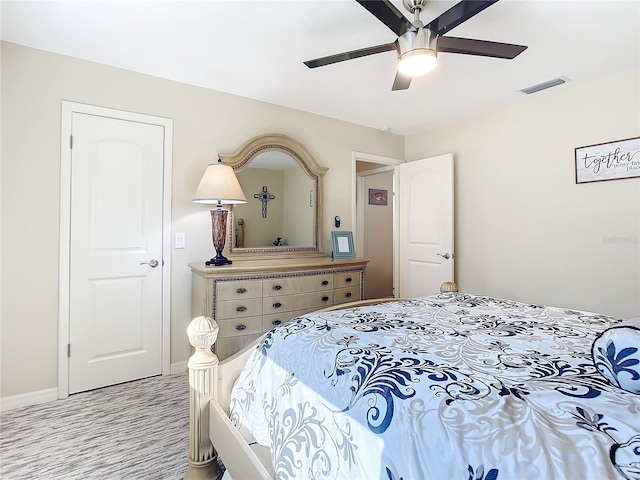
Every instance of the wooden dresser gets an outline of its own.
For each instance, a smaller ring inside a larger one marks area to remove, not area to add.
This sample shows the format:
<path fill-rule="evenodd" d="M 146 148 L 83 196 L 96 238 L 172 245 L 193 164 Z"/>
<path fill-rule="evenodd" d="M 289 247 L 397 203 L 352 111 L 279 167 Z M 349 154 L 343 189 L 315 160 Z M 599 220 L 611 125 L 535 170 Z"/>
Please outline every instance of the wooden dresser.
<path fill-rule="evenodd" d="M 362 299 L 364 272 L 368 259 L 332 259 L 328 257 L 306 257 L 308 258 L 257 260 L 234 260 L 234 264 L 217 267 L 207 267 L 202 263 L 189 264 L 192 271 L 192 317 L 204 315 L 215 319 L 220 329 L 214 349 L 220 360 L 233 354 L 275 326 L 305 313 L 338 304 Z"/>

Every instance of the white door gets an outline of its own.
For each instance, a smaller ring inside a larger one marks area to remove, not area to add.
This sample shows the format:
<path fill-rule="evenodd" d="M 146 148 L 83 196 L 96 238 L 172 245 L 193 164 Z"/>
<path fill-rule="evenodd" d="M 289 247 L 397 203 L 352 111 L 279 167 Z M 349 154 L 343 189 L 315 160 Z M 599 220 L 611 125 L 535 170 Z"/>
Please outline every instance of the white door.
<path fill-rule="evenodd" d="M 448 154 L 402 164 L 398 168 L 398 204 L 399 298 L 406 298 L 439 293 L 439 286 L 446 281 L 454 281 L 454 234 L 454 218 L 453 201 L 454 197 L 453 166 L 453 155 Z"/>
<path fill-rule="evenodd" d="M 70 245 L 69 298 L 69 394 L 162 373 L 163 321 L 163 181 L 164 127 L 157 125 L 74 112 L 72 116 Z"/>

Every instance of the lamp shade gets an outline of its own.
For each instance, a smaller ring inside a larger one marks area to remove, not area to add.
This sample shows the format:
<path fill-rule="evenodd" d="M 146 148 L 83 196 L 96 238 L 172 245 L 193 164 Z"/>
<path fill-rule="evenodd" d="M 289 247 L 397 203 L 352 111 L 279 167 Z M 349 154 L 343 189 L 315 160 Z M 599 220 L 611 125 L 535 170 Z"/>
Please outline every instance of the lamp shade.
<path fill-rule="evenodd" d="M 218 163 L 208 165 L 198 186 L 192 201 L 195 203 L 208 204 L 237 204 L 246 203 L 246 199 L 238 180 L 232 167 L 224 164 L 219 159 Z"/>

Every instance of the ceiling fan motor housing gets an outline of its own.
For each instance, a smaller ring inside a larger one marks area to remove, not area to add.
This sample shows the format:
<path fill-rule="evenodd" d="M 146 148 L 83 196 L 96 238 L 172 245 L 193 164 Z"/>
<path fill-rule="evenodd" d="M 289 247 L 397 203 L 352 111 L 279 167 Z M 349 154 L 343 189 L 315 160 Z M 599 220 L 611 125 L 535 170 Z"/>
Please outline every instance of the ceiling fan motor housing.
<path fill-rule="evenodd" d="M 428 28 L 421 27 L 416 30 L 412 29 L 408 31 L 398 38 L 398 70 L 403 74 L 412 76 L 424 74 L 435 67 L 437 63 L 437 58 L 436 51 L 437 35 L 432 33 Z"/>

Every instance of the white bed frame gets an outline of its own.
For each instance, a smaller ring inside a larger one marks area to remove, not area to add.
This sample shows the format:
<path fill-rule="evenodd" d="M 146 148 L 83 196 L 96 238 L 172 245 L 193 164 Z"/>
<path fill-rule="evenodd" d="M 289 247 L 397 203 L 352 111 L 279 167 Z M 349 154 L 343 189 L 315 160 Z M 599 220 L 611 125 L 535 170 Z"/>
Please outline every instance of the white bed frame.
<path fill-rule="evenodd" d="M 195 351 L 188 361 L 190 393 L 190 446 L 188 458 L 188 468 L 184 479 L 221 479 L 223 472 L 216 457 L 219 456 L 233 480 L 274 480 L 275 474 L 271 462 L 269 449 L 256 444 L 249 446 L 226 415 L 233 385 L 260 339 L 220 363 L 211 349 L 217 338 L 219 325 L 210 317 L 197 317 L 190 322 L 188 329 L 189 340 Z M 379 303 L 395 300 L 392 298 L 345 303 L 318 311 L 327 311 Z"/>

